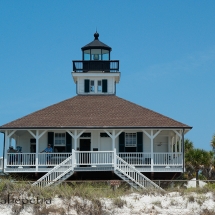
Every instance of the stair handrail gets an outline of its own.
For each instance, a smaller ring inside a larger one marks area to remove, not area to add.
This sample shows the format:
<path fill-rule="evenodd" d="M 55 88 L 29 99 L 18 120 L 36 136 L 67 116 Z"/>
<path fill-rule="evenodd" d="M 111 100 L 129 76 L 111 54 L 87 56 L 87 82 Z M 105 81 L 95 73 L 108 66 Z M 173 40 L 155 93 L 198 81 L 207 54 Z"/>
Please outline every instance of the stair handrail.
<path fill-rule="evenodd" d="M 49 182 L 47 186 L 49 186 L 65 175 L 72 170 L 73 172 L 73 167 L 71 167 L 69 168 L 63 172 L 61 173 L 63 174 L 58 175 L 56 178 Z"/>
<path fill-rule="evenodd" d="M 122 159 L 122 158 L 117 155 L 116 154 L 116 159 L 120 160 L 120 161 L 126 165 L 135 172 L 141 177 L 145 180 L 152 184 L 155 187 L 159 189 L 164 190 L 155 183 L 145 176 L 133 166 L 128 163 Z M 133 178 L 122 170 L 122 169 L 119 168 L 117 164 L 119 163 L 117 161 L 116 164 L 117 166 L 116 167 L 117 169 L 128 177 L 137 184 L 141 187 L 146 188 L 138 182 Z"/>
<path fill-rule="evenodd" d="M 63 161 L 59 164 L 53 168 L 49 171 L 43 176 L 31 185 L 34 185 L 32 186 L 36 185 L 44 179 L 49 175 L 59 168 L 63 166 L 62 165 L 69 161 L 70 160 L 71 160 L 73 155 L 70 156 Z M 71 170 L 73 170 L 74 169 L 72 164 Z"/>

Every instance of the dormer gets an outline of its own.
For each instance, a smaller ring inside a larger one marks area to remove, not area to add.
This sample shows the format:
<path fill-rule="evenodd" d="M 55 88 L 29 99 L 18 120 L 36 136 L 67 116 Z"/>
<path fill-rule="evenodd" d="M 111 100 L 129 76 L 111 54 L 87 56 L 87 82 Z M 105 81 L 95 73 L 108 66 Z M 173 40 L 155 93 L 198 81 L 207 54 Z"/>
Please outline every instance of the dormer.
<path fill-rule="evenodd" d="M 119 65 L 119 60 L 110 60 L 110 53 L 112 49 L 108 46 L 99 40 L 99 34 L 96 32 L 94 35 L 94 40 L 90 43 L 81 48 L 82 52 L 82 60 L 77 60 L 73 61 L 73 70 L 72 75 L 73 79 L 77 86 L 77 94 L 91 94 L 89 95 L 98 94 L 116 94 L 116 83 L 119 83 L 120 78 Z"/>

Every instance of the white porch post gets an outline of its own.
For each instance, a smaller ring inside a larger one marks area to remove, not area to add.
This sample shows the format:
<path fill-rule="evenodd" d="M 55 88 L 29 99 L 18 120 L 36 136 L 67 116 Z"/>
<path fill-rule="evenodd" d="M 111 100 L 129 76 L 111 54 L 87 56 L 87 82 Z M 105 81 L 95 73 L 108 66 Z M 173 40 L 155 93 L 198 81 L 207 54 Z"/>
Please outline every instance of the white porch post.
<path fill-rule="evenodd" d="M 150 130 L 151 134 L 150 132 L 150 136 L 149 133 L 147 131 L 143 130 L 142 131 L 149 137 L 151 146 L 151 172 L 153 172 L 154 162 L 154 155 L 153 157 L 154 153 L 153 146 L 153 141 L 156 136 L 162 131 L 160 130 L 159 130 L 154 134 L 153 135 L 153 130 Z"/>
<path fill-rule="evenodd" d="M 171 146 L 172 150 L 171 152 L 173 153 L 173 149 L 174 145 L 173 147 L 174 137 L 172 137 L 171 145 L 173 146 Z"/>
<path fill-rule="evenodd" d="M 153 172 L 154 159 L 152 158 L 154 158 L 153 155 L 153 130 L 151 130 L 150 142 L 151 144 L 151 172 Z"/>
<path fill-rule="evenodd" d="M 66 132 L 70 134 L 74 140 L 74 150 L 77 150 L 77 142 L 78 138 L 87 130 L 82 130 L 78 135 L 78 131 L 76 130 L 74 130 L 74 135 L 71 131 L 67 130 Z"/>
<path fill-rule="evenodd" d="M 180 136 L 179 140 L 179 152 L 181 153 L 182 152 L 181 147 L 181 143 L 182 145 L 181 140 L 182 142 L 182 137 Z M 181 131 L 180 130 L 180 134 L 181 135 Z"/>
<path fill-rule="evenodd" d="M 8 142 L 8 132 L 6 129 L 5 134 L 5 144 L 4 142 L 5 146 L 4 151 L 5 149 L 4 154 L 4 170 L 6 168 L 7 164 L 7 159 L 8 155 L 7 157 Z"/>
<path fill-rule="evenodd" d="M 120 130 L 116 135 L 116 130 L 112 130 L 112 134 L 106 130 L 103 130 L 111 137 L 112 141 L 112 149 L 113 153 L 112 151 L 113 154 L 112 161 L 114 165 L 114 171 L 116 168 L 116 154 L 115 141 L 118 136 L 124 131 L 122 130 Z"/>
<path fill-rule="evenodd" d="M 75 130 L 74 133 L 74 149 L 77 150 L 77 130 Z"/>
<path fill-rule="evenodd" d="M 35 163 L 36 161 L 35 165 L 36 163 L 36 173 L 38 170 L 38 155 L 39 149 L 38 151 L 39 147 L 38 149 L 39 145 L 39 136 L 38 138 L 39 134 L 37 133 L 39 133 L 37 129 L 36 132 L 36 139 L 35 137 L 36 141 L 36 158 Z"/>
<path fill-rule="evenodd" d="M 175 153 L 177 153 L 177 134 L 175 137 Z"/>
<path fill-rule="evenodd" d="M 112 133 L 112 149 L 114 152 L 115 146 L 115 130 L 113 130 Z"/>
<path fill-rule="evenodd" d="M 116 160 L 116 148 L 114 148 L 114 153 L 113 154 L 114 160 L 113 158 L 114 166 L 114 170 L 116 170 L 116 163 L 117 165 Z"/>
<path fill-rule="evenodd" d="M 39 130 L 36 130 L 36 135 L 30 130 L 27 131 L 36 139 L 36 154 L 35 161 L 36 169 L 36 173 L 38 171 L 38 167 L 39 161 L 38 163 L 39 148 L 39 140 L 46 132 L 46 130 L 44 131 L 40 134 L 39 135 Z"/>
<path fill-rule="evenodd" d="M 103 130 L 111 137 L 112 141 L 112 149 L 114 152 L 115 146 L 115 140 L 123 131 L 124 130 L 120 130 L 116 135 L 116 131 L 114 130 L 112 130 L 112 134 L 110 134 L 107 130 Z"/>
<path fill-rule="evenodd" d="M 75 151 L 76 150 L 72 149 L 72 166 L 74 169 L 76 162 L 76 156 Z"/>
<path fill-rule="evenodd" d="M 7 164 L 7 151 L 9 147 L 9 143 L 11 136 L 17 131 L 15 130 L 10 133 L 9 132 L 7 129 L 5 132 L 5 144 L 4 142 L 5 146 L 4 156 L 5 154 L 4 161 L 4 168 L 6 168 Z"/>
<path fill-rule="evenodd" d="M 67 130 L 66 132 L 70 134 L 72 137 L 74 141 L 74 149 L 72 149 L 72 164 L 73 168 L 74 168 L 77 162 L 76 159 L 76 153 L 75 153 L 77 149 L 77 141 L 80 136 L 86 131 L 84 130 L 82 130 L 78 135 L 78 131 L 76 130 L 74 130 L 74 135 L 71 131 Z"/>

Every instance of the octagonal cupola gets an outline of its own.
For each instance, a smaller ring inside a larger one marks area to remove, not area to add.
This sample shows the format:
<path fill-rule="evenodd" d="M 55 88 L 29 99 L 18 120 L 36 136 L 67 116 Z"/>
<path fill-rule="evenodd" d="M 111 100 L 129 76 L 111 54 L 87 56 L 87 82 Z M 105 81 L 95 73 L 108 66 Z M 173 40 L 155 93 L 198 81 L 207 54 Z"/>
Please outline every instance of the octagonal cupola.
<path fill-rule="evenodd" d="M 92 60 L 97 61 L 108 60 L 109 62 L 110 58 L 110 53 L 112 49 L 108 46 L 100 41 L 98 38 L 99 38 L 99 34 L 96 32 L 94 35 L 94 40 L 92 42 L 81 48 L 83 53 L 83 55 L 82 59 L 86 61 L 87 60 Z"/>
<path fill-rule="evenodd" d="M 112 48 L 105 44 L 99 40 L 99 34 L 97 31 L 94 35 L 94 40 L 81 48 L 82 52 L 82 60 L 73 60 L 73 70 L 72 74 L 74 81 L 77 85 L 77 94 L 115 94 L 116 90 L 116 83 L 118 83 L 120 78 L 119 65 L 119 60 L 110 60 L 110 53 Z"/>

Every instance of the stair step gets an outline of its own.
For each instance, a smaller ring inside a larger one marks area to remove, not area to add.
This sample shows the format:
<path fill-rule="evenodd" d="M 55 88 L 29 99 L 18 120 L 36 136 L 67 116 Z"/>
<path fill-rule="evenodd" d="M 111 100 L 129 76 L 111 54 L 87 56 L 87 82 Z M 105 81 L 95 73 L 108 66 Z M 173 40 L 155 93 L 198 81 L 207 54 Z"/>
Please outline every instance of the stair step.
<path fill-rule="evenodd" d="M 126 182 L 131 186 L 136 189 L 144 188 L 144 186 L 138 184 L 138 181 L 135 181 L 134 177 L 133 179 L 133 173 L 138 174 L 140 180 L 148 180 L 147 184 L 146 182 L 146 187 L 152 187 L 160 189 L 162 188 L 158 187 L 151 181 L 145 176 L 143 174 L 136 170 L 134 166 L 130 166 L 126 161 L 122 159 L 118 156 L 115 157 L 123 164 L 120 168 L 120 166 L 117 166 L 117 169 L 115 171 L 116 175 L 117 175 L 123 180 Z M 133 180 L 130 179 L 132 178 Z"/>

